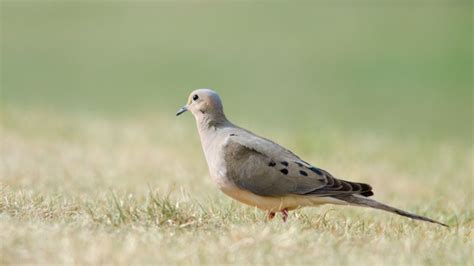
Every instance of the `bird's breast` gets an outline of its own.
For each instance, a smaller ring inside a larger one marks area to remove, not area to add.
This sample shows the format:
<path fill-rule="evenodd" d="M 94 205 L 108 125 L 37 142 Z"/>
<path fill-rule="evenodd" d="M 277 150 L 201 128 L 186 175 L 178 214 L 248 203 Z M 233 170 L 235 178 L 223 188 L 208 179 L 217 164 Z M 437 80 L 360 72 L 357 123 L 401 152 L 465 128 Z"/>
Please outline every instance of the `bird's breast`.
<path fill-rule="evenodd" d="M 232 188 L 235 186 L 232 181 L 227 178 L 224 172 L 222 172 L 216 171 L 215 173 L 211 173 L 211 177 L 214 183 L 217 185 L 219 189 L 223 190 Z"/>

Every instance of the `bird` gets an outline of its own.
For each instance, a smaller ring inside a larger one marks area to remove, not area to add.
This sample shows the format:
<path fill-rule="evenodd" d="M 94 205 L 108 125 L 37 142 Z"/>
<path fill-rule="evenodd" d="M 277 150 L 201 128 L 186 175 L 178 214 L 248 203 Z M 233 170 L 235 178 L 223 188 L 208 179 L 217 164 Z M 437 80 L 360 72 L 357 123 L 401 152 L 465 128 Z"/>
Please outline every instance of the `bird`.
<path fill-rule="evenodd" d="M 230 122 L 226 117 L 220 96 L 214 91 L 210 89 L 196 89 L 189 95 L 187 103 L 175 114 L 178 116 L 188 111 L 192 113 L 196 121 L 202 147 L 212 180 L 223 193 L 240 202 L 266 211 L 267 220 L 271 220 L 280 212 L 285 223 L 289 212 L 300 208 L 328 204 L 368 207 L 382 210 L 414 219 L 438 224 L 447 227 L 446 224 L 384 204 L 371 198 L 374 194 L 371 186 L 365 183 L 353 182 L 337 178 L 327 171 L 308 163 L 286 148 L 270 140 L 255 134 Z"/>

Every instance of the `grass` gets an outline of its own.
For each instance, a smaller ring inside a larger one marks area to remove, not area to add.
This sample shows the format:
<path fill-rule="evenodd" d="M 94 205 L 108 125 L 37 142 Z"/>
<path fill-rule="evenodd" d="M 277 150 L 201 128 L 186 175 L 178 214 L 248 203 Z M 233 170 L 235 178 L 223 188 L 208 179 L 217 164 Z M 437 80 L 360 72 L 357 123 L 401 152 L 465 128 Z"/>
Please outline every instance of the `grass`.
<path fill-rule="evenodd" d="M 300 155 L 340 176 L 371 183 L 375 189 L 377 199 L 451 224 L 449 229 L 422 222 L 417 222 L 379 211 L 348 207 L 326 206 L 293 211 L 287 224 L 278 219 L 266 223 L 264 213 L 234 202 L 218 191 L 210 181 L 194 127 L 190 120 L 145 114 L 140 118 L 104 118 L 85 115 L 67 115 L 8 107 L 2 114 L 2 149 L 0 201 L 0 262 L 4 264 L 19 263 L 141 264 L 148 263 L 177 264 L 245 263 L 260 264 L 311 264 L 315 262 L 323 264 L 382 264 L 468 265 L 473 258 L 474 209 L 472 205 L 473 147 L 448 142 L 432 144 L 374 136 L 348 134 L 345 138 L 339 138 L 342 132 L 330 131 L 318 137 L 329 142 L 326 146 L 315 147 L 312 142 L 295 142 L 291 139 L 305 139 L 291 131 L 274 133 L 268 128 L 266 134 L 288 145 L 295 151 L 306 150 Z M 160 130 L 159 125 L 168 125 L 168 130 Z"/>
<path fill-rule="evenodd" d="M 196 264 L 447 265 L 471 265 L 474 260 L 473 120 L 472 4 L 468 1 L 363 1 L 357 4 L 346 1 L 244 1 L 60 1 L 4 1 L 0 6 L 0 264 Z M 193 121 L 189 114 L 176 119 L 173 113 L 183 105 L 189 92 L 198 87 L 212 87 L 221 94 L 229 118 L 234 122 L 286 146 L 306 160 L 342 178 L 372 184 L 377 200 L 450 224 L 450 229 L 374 210 L 335 206 L 302 209 L 291 213 L 287 224 L 278 219 L 265 223 L 264 213 L 233 201 L 217 190 L 210 178 Z"/>

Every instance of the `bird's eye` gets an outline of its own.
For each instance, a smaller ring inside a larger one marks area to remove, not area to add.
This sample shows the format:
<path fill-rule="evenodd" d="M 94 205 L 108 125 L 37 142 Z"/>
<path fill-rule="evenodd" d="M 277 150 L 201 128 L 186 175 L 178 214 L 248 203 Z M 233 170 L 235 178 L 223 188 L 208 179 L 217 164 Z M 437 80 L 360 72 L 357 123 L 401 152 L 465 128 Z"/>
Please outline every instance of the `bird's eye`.
<path fill-rule="evenodd" d="M 193 95 L 192 99 L 195 101 L 199 99 L 198 95 Z"/>

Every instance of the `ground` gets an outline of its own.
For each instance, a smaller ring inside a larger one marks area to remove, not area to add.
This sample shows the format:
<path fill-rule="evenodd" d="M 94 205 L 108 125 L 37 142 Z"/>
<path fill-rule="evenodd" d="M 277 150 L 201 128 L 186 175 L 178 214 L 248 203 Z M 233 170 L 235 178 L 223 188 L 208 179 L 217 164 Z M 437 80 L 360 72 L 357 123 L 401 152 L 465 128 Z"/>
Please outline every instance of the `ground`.
<path fill-rule="evenodd" d="M 355 1 L 41 1 L 0 1 L 0 264 L 182 264 L 213 264 L 428 265 L 473 265 L 474 193 L 472 2 L 468 1 L 407 1 L 389 0 Z M 285 146 L 307 161 L 343 179 L 372 184 L 376 200 L 450 224 L 447 228 L 371 209 L 328 205 L 291 212 L 285 224 L 278 215 L 272 222 L 265 221 L 265 213 L 233 201 L 218 190 L 209 177 L 193 119 L 188 112 L 177 118 L 173 115 L 184 104 L 191 90 L 208 86 L 220 93 L 225 111 L 231 121 Z"/>
<path fill-rule="evenodd" d="M 192 119 L 145 115 L 140 118 L 106 119 L 84 115 L 65 115 L 8 108 L 2 115 L 0 226 L 0 263 L 74 263 L 95 264 L 102 263 L 125 264 L 147 263 L 200 264 L 213 263 L 302 264 L 388 264 L 467 265 L 473 258 L 473 231 L 472 180 L 473 148 L 449 142 L 433 144 L 396 140 L 387 137 L 370 135 L 341 137 L 341 132 L 326 132 L 318 141 L 301 142 L 312 137 L 298 135 L 294 132 L 276 133 L 270 128 L 263 132 L 296 151 L 305 150 L 301 156 L 338 176 L 372 184 L 376 199 L 448 223 L 450 228 L 412 220 L 380 211 L 361 208 L 326 206 L 292 212 L 286 224 L 278 218 L 268 223 L 263 212 L 234 202 L 218 191 L 209 178 Z M 166 125 L 169 130 L 161 130 L 159 125 Z M 319 142 L 327 142 L 323 147 Z"/>

